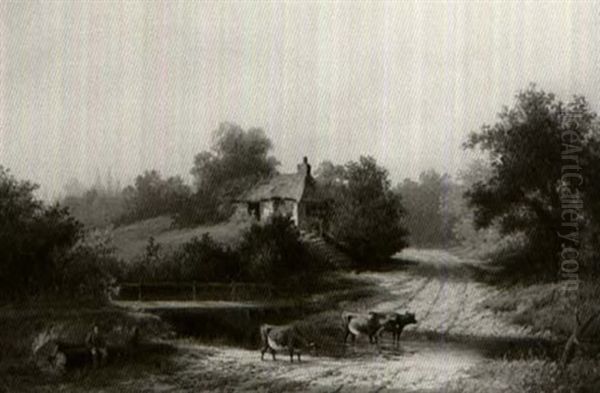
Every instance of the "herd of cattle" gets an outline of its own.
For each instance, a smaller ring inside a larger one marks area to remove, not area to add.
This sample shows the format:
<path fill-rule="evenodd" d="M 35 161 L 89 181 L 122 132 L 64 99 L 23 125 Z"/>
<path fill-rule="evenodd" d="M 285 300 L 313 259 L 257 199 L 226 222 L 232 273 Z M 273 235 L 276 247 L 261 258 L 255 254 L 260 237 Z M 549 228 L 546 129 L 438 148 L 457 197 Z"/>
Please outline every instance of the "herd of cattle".
<path fill-rule="evenodd" d="M 386 332 L 391 332 L 394 346 L 399 345 L 400 336 L 405 326 L 417 323 L 414 313 L 399 313 L 395 312 L 385 313 L 372 311 L 366 314 L 347 312 L 342 312 L 342 322 L 344 330 L 344 345 L 350 335 L 353 344 L 358 337 L 366 336 L 371 344 L 378 344 L 382 334 Z M 260 326 L 261 346 L 261 360 L 264 360 L 264 354 L 269 351 L 275 361 L 277 352 L 285 351 L 289 353 L 290 361 L 293 362 L 294 354 L 300 362 L 302 352 L 310 351 L 314 352 L 316 348 L 315 343 L 308 340 L 301 334 L 295 326 L 291 325 L 280 326 L 265 324 Z"/>

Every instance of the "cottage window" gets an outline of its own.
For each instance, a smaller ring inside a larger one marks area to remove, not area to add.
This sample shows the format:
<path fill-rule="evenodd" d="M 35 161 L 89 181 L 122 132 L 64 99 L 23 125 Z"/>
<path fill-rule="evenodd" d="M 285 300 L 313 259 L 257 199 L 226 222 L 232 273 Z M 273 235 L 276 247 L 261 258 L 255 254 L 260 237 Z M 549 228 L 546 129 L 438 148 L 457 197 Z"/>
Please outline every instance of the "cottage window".
<path fill-rule="evenodd" d="M 260 220 L 260 203 L 256 202 L 250 202 L 252 203 L 248 203 L 248 211 L 249 215 L 257 219 L 258 220 Z"/>

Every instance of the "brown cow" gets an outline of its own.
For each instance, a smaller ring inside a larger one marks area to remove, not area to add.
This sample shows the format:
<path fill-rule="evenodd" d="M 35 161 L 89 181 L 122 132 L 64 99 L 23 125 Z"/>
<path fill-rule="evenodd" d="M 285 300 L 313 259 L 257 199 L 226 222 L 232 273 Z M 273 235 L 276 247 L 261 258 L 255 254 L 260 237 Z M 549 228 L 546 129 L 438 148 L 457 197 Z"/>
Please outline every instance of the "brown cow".
<path fill-rule="evenodd" d="M 348 336 L 352 337 L 353 344 L 356 338 L 364 335 L 368 336 L 370 343 L 378 344 L 378 339 L 386 321 L 386 317 L 385 314 L 370 311 L 367 315 L 363 314 L 351 312 L 342 312 L 342 320 L 345 332 L 344 341 L 344 345 L 347 341 Z"/>
<path fill-rule="evenodd" d="M 299 362 L 301 361 L 301 351 L 306 350 L 315 351 L 315 344 L 306 340 L 293 325 L 279 326 L 264 324 L 260 326 L 261 344 L 261 360 L 264 360 L 264 356 L 265 352 L 270 351 L 274 360 L 276 360 L 275 352 L 287 350 L 290 356 L 290 361 L 293 362 L 293 357 L 295 353 Z"/>
<path fill-rule="evenodd" d="M 393 336 L 393 344 L 399 346 L 400 336 L 404 328 L 408 325 L 417 323 L 414 313 L 407 312 L 403 314 L 395 312 L 390 313 L 385 313 L 383 319 L 383 328 L 381 332 L 386 331 L 391 332 Z"/>

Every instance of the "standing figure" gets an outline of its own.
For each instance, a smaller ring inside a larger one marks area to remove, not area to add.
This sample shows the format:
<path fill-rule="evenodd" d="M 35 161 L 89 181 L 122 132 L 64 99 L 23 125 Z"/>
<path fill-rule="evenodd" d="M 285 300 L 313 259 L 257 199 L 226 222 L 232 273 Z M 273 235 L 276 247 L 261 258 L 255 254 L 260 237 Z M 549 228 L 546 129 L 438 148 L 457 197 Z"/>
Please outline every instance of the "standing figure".
<path fill-rule="evenodd" d="M 108 355 L 108 353 L 105 340 L 100 333 L 97 325 L 95 324 L 92 330 L 86 337 L 86 345 L 90 351 L 94 367 L 104 364 Z"/>

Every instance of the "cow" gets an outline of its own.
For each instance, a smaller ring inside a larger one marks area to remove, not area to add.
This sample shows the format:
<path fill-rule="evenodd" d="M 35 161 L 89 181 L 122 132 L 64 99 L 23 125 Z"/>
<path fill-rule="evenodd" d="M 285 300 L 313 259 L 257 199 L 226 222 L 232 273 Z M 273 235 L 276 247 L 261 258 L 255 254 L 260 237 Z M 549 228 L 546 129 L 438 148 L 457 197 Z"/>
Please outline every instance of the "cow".
<path fill-rule="evenodd" d="M 270 351 L 274 360 L 276 360 L 276 351 L 289 351 L 290 362 L 293 362 L 293 357 L 295 353 L 299 363 L 301 360 L 301 351 L 306 350 L 315 351 L 315 344 L 305 339 L 300 333 L 297 328 L 291 325 L 278 326 L 274 325 L 264 324 L 260 326 L 261 346 L 261 360 L 264 360 L 264 356 L 265 352 Z"/>
<path fill-rule="evenodd" d="M 351 312 L 342 312 L 342 321 L 345 333 L 344 338 L 344 344 L 346 344 L 348 336 L 352 336 L 352 341 L 354 344 L 356 338 L 364 335 L 368 336 L 370 343 L 378 344 L 378 339 L 386 321 L 386 317 L 384 314 L 371 311 L 367 315 L 363 314 Z"/>
<path fill-rule="evenodd" d="M 380 334 L 386 331 L 391 332 L 393 337 L 393 345 L 399 345 L 400 340 L 400 336 L 404 328 L 408 325 L 417 323 L 414 313 L 406 312 L 408 313 L 401 313 L 393 312 L 391 313 L 385 313 L 382 319 L 383 321 L 383 328 Z"/>

